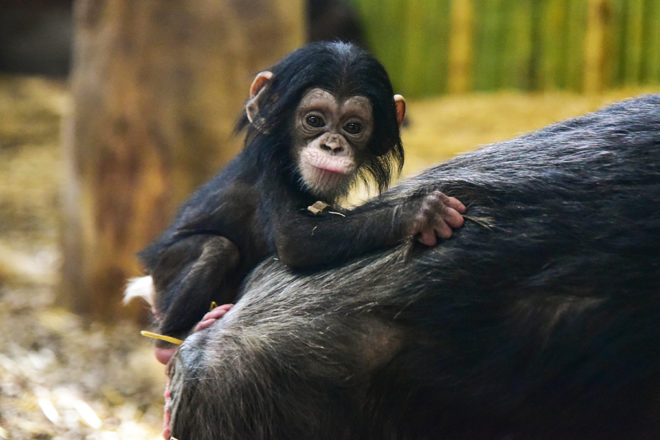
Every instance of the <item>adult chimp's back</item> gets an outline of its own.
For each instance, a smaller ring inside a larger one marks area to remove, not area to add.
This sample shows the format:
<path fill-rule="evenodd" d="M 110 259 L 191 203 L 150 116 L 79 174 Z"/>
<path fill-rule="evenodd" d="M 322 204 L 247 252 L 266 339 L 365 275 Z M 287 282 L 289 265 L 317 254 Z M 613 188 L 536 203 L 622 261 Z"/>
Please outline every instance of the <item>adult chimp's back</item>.
<path fill-rule="evenodd" d="M 375 207 L 400 203 L 412 196 L 438 189 L 467 203 L 470 220 L 453 238 L 430 250 L 410 244 L 362 258 L 339 268 L 303 276 L 289 271 L 276 261 L 265 262 L 248 280 L 242 300 L 216 325 L 187 339 L 172 365 L 173 435 L 179 438 L 539 438 L 634 438 L 660 435 L 660 130 L 660 94 L 619 103 L 604 110 L 478 150 L 431 169 L 369 203 Z"/>

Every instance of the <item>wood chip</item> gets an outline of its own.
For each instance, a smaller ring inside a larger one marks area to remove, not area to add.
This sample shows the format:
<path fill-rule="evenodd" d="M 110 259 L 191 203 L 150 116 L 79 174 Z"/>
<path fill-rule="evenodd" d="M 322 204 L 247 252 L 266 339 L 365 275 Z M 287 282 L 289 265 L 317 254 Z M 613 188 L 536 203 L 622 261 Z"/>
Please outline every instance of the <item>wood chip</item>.
<path fill-rule="evenodd" d="M 326 202 L 318 201 L 313 204 L 307 207 L 307 210 L 311 212 L 312 214 L 317 215 L 325 211 L 329 206 Z"/>

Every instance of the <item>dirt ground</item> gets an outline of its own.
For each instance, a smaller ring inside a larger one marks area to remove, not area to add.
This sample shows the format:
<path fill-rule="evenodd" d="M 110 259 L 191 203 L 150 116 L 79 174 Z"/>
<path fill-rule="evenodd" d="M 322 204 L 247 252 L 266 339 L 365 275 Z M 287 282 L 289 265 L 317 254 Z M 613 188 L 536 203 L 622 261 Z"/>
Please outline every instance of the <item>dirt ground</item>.
<path fill-rule="evenodd" d="M 159 439 L 162 406 L 163 368 L 153 359 L 150 342 L 139 336 L 139 328 L 129 322 L 110 325 L 88 323 L 55 304 L 54 293 L 60 256 L 57 247 L 58 204 L 63 168 L 59 145 L 60 120 L 70 106 L 65 83 L 34 78 L 0 76 L 0 439 Z M 593 110 L 607 103 L 646 92 L 660 91 L 656 89 L 624 90 L 593 96 L 558 93 L 526 95 L 514 92 L 438 98 L 408 103 L 409 124 L 404 132 L 407 160 L 403 175 L 410 175 L 431 164 L 480 145 L 512 137 L 557 121 Z"/>

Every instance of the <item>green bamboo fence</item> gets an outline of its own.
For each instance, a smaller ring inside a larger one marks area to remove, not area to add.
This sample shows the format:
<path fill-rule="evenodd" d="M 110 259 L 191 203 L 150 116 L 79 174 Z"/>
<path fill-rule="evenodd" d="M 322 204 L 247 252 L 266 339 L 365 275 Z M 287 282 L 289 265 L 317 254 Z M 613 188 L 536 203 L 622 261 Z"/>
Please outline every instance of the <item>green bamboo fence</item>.
<path fill-rule="evenodd" d="M 503 89 L 596 91 L 608 88 L 652 84 L 660 84 L 660 0 L 349 0 L 356 8 L 361 18 L 369 46 L 390 72 L 395 87 L 410 96 L 423 96 L 451 91 L 452 75 L 463 75 L 462 84 L 468 83 L 467 90 L 486 91 Z M 452 60 L 461 60 L 460 56 L 450 56 L 450 50 L 464 50 L 470 56 L 468 66 L 452 66 Z M 450 13 L 458 2 L 470 2 L 469 8 L 461 10 L 463 15 Z M 452 46 L 452 39 L 460 36 L 461 44 Z"/>

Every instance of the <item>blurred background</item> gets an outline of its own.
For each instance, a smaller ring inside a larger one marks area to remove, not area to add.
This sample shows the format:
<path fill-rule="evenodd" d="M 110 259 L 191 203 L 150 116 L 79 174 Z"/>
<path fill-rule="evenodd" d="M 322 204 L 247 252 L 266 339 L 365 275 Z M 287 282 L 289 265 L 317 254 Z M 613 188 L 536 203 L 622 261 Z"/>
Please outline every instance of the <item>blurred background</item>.
<path fill-rule="evenodd" d="M 153 358 L 150 341 L 139 336 L 139 329 L 149 326 L 146 305 L 121 306 L 121 294 L 126 278 L 142 273 L 133 255 L 166 226 L 179 203 L 198 185 L 209 178 L 240 149 L 242 139 L 232 136 L 232 128 L 246 98 L 252 76 L 308 40 L 352 40 L 373 52 L 388 69 L 396 91 L 408 98 L 408 119 L 402 134 L 407 156 L 404 177 L 462 152 L 594 110 L 613 101 L 660 90 L 660 0 L 177 0 L 2 0 L 0 12 L 0 439 L 142 439 L 159 437 L 164 377 L 162 367 Z"/>

